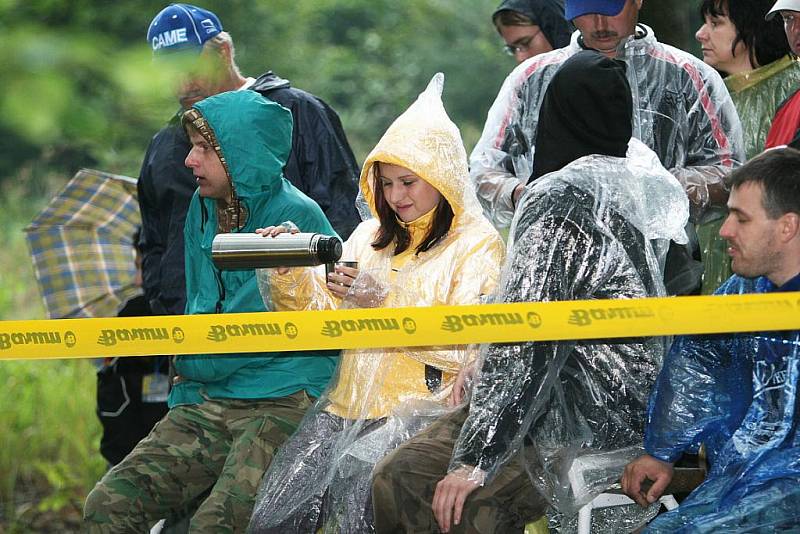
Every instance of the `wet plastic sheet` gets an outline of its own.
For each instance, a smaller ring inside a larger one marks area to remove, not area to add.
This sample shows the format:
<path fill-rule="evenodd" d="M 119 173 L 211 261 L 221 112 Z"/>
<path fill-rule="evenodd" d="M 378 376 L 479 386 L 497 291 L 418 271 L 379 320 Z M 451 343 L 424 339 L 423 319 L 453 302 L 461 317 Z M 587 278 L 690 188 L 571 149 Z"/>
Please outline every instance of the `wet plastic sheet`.
<path fill-rule="evenodd" d="M 621 45 L 616 58 L 627 63 L 627 75 L 633 92 L 634 108 L 633 135 L 655 151 L 661 162 L 682 184 L 692 202 L 693 218 L 699 221 L 710 202 L 709 188 L 723 188 L 723 179 L 732 167 L 744 161 L 741 125 L 728 92 L 718 73 L 690 54 L 658 42 L 650 28 L 640 24 L 638 37 L 629 39 Z M 531 174 L 539 112 L 547 85 L 563 62 L 581 49 L 575 32 L 568 47 L 531 58 L 520 65 L 508 76 L 488 114 L 482 135 L 470 157 L 470 172 L 486 214 L 498 228 L 508 226 L 513 216 L 512 192 L 520 182 L 525 183 Z"/>
<path fill-rule="evenodd" d="M 524 446 L 535 446 L 541 463 L 527 466 L 535 484 L 559 513 L 568 517 L 618 479 L 625 464 L 640 452 L 647 399 L 663 357 L 667 340 L 658 337 L 637 339 L 496 344 L 483 347 L 477 381 L 471 399 L 470 412 L 456 445 L 450 472 L 469 472 L 468 478 L 489 484 L 500 468 Z M 635 138 L 631 140 L 627 158 L 587 155 L 527 186 L 511 228 L 509 250 L 497 300 L 504 302 L 590 299 L 625 299 L 665 294 L 661 271 L 668 241 L 687 242 L 683 228 L 688 216 L 688 201 L 679 182 L 659 164 L 656 155 Z"/>
<path fill-rule="evenodd" d="M 505 249 L 501 238 L 482 213 L 468 176 L 466 154 L 457 128 L 448 118 L 441 101 L 443 77 L 438 74 L 416 102 L 396 120 L 367 158 L 361 177 L 361 192 L 374 217 L 361 223 L 344 245 L 342 260 L 358 261 L 359 274 L 343 300 L 326 289 L 324 269 L 293 269 L 286 275 L 267 269 L 258 273 L 262 295 L 278 310 L 309 310 L 348 307 L 390 307 L 476 304 L 495 290 Z M 372 523 L 368 500 L 372 468 L 377 461 L 441 412 L 457 372 L 477 356 L 477 350 L 466 346 L 403 348 L 343 350 L 337 373 L 329 387 L 302 422 L 296 434 L 283 446 L 265 475 L 250 525 L 252 532 L 314 532 L 318 526 L 327 532 L 371 532 Z M 372 170 L 378 162 L 395 164 L 409 169 L 433 186 L 448 200 L 454 214 L 449 233 L 426 252 L 415 253 L 415 249 L 427 234 L 431 213 L 403 225 L 411 236 L 411 247 L 398 255 L 393 244 L 377 251 L 373 246 L 381 220 L 376 209 L 375 188 L 378 181 Z M 376 320 L 362 326 L 371 329 L 412 329 L 415 325 Z"/>
<path fill-rule="evenodd" d="M 800 526 L 800 436 L 798 432 L 798 403 L 797 390 L 800 380 L 800 333 L 794 331 L 728 335 L 683 337 L 676 340 L 659 375 L 650 404 L 645 446 L 648 454 L 665 461 L 674 461 L 685 451 L 694 451 L 702 442 L 706 446 L 710 467 L 706 481 L 685 500 L 677 510 L 658 518 L 650 527 L 650 532 L 757 532 L 796 531 Z M 777 290 L 766 278 L 748 280 L 735 276 L 719 289 L 718 294 L 763 293 Z M 800 290 L 799 275 L 780 290 Z"/>

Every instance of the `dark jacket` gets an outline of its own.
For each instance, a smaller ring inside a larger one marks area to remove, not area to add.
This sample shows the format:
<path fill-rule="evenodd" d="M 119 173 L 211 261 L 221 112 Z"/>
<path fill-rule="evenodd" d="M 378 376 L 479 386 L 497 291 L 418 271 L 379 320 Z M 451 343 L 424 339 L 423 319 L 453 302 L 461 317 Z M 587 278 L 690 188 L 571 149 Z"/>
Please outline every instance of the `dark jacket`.
<path fill-rule="evenodd" d="M 615 340 L 539 342 L 490 344 L 483 349 L 480 373 L 473 390 L 468 417 L 463 426 L 453 454 L 451 469 L 473 465 L 485 471 L 489 481 L 527 440 L 532 440 L 542 464 L 528 466 L 541 490 L 560 512 L 568 513 L 602 489 L 602 482 L 586 474 L 580 500 L 569 492 L 563 469 L 580 453 L 607 454 L 641 444 L 648 396 L 665 350 L 665 341 L 656 337 Z M 685 241 L 683 227 L 688 217 L 688 201 L 679 183 L 659 164 L 655 154 L 634 139 L 630 157 L 587 156 L 535 181 L 521 198 L 509 236 L 509 252 L 498 293 L 499 302 L 523 302 L 622 299 L 665 295 L 660 268 L 669 238 Z M 642 308 L 622 302 L 572 311 L 571 324 L 587 324 L 621 312 L 633 318 Z M 627 461 L 616 460 L 614 467 L 621 468 Z"/>
<path fill-rule="evenodd" d="M 161 384 L 160 378 L 166 380 L 166 376 L 169 371 L 168 358 L 164 356 L 143 356 L 141 357 L 106 358 L 107 362 L 97 372 L 97 404 L 96 411 L 103 430 L 100 443 L 100 453 L 110 465 L 115 465 L 131 452 L 138 442 L 149 434 L 153 427 L 167 412 L 167 405 L 165 401 L 155 400 L 153 385 Z M 127 301 L 123 309 L 118 312 L 118 317 L 139 317 L 153 315 L 144 296 L 140 295 Z M 146 379 L 150 385 L 144 388 Z M 149 395 L 145 395 L 146 388 Z"/>
<path fill-rule="evenodd" d="M 142 218 L 141 248 L 143 255 L 143 278 L 145 294 L 155 314 L 182 314 L 185 304 L 183 227 L 190 200 L 197 186 L 191 170 L 183 165 L 190 148 L 188 138 L 181 127 L 178 114 L 154 136 L 146 152 L 138 184 L 138 196 Z M 268 71 L 256 80 L 251 89 L 289 109 L 293 119 L 292 149 L 283 172 L 292 184 L 318 203 L 338 234 L 346 239 L 360 221 L 355 205 L 358 183 L 358 167 L 336 112 L 320 99 L 304 91 L 291 87 L 289 82 Z"/>

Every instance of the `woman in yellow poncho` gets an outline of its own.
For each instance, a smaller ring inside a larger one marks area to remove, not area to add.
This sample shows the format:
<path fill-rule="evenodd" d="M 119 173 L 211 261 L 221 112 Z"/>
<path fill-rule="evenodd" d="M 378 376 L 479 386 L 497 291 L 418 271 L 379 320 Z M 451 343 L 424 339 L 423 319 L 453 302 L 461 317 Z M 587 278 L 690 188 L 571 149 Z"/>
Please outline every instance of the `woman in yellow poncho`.
<path fill-rule="evenodd" d="M 340 267 L 326 279 L 322 269 L 292 269 L 285 273 L 273 270 L 259 272 L 263 294 L 277 310 L 312 310 L 345 307 L 394 307 L 477 304 L 495 289 L 503 256 L 503 241 L 482 213 L 468 177 L 467 158 L 459 132 L 447 115 L 441 101 L 443 75 L 437 74 L 415 103 L 392 124 L 367 159 L 361 173 L 361 190 L 374 218 L 362 222 L 344 245 L 342 259 L 358 261 L 358 269 Z M 264 477 L 250 525 L 250 532 L 316 532 L 319 527 L 330 532 L 373 532 L 369 498 L 371 469 L 378 460 L 443 410 L 456 375 L 475 355 L 467 346 L 443 347 L 356 349 L 343 351 L 336 377 L 280 452 Z M 271 236 L 284 229 L 266 230 Z M 397 324 L 400 331 L 413 325 Z"/>

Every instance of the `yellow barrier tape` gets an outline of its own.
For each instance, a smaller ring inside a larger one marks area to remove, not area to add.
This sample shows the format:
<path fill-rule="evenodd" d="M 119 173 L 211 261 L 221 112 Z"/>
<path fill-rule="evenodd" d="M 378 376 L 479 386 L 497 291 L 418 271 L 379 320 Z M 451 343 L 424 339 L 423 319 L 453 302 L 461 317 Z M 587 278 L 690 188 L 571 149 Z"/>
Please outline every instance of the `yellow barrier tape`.
<path fill-rule="evenodd" d="M 406 308 L 357 309 L 308 312 L 278 312 L 238 314 L 92 319 L 9 321 L 0 322 L 0 360 L 104 357 L 169 354 L 203 354 L 462 344 L 473 343 L 536 341 L 785 330 L 800 330 L 800 292 L 745 295 L 657 298 L 629 300 L 600 300 Z"/>

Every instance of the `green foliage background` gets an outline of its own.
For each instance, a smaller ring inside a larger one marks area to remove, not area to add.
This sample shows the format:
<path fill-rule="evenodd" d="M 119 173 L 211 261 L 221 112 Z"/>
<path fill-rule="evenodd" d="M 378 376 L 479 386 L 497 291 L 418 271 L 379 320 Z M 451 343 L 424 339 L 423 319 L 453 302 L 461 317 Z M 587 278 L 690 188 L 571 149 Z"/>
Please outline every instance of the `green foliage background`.
<path fill-rule="evenodd" d="M 144 36 L 151 18 L 166 4 L 162 1 L 112 2 L 100 0 L 0 0 L 0 213 L 0 249 L 5 257 L 0 272 L 0 319 L 34 319 L 44 317 L 21 230 L 54 193 L 82 166 L 137 177 L 141 158 L 151 136 L 176 109 L 166 73 L 152 61 Z M 477 140 L 488 108 L 514 61 L 500 52 L 500 41 L 488 20 L 498 0 L 261 0 L 197 1 L 217 13 L 236 43 L 237 60 L 244 74 L 257 76 L 268 68 L 327 101 L 338 111 L 358 160 L 362 160 L 392 120 L 407 107 L 435 72 L 445 72 L 445 106 L 462 131 L 468 152 Z M 81 500 L 105 467 L 98 453 L 99 427 L 94 414 L 94 371 L 89 361 L 69 362 L 0 362 L 0 532 L 63 531 L 76 530 Z M 654 27 L 661 40 L 696 52 L 692 35 L 698 24 L 696 3 L 689 0 L 646 0 L 640 19 Z"/>

